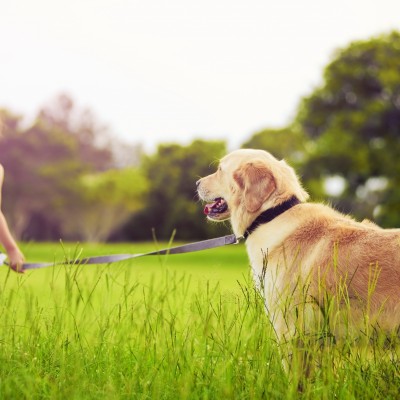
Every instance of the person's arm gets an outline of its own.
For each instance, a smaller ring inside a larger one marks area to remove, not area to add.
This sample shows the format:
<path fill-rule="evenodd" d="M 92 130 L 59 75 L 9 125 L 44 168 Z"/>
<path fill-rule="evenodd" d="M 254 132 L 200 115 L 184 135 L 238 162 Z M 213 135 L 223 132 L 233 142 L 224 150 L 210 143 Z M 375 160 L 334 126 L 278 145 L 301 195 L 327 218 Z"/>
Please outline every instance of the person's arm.
<path fill-rule="evenodd" d="M 4 248 L 8 255 L 9 263 L 11 268 L 18 272 L 22 272 L 22 265 L 25 261 L 24 257 L 17 244 L 10 232 L 7 222 L 1 210 L 1 194 L 4 177 L 4 169 L 0 164 L 0 243 Z"/>

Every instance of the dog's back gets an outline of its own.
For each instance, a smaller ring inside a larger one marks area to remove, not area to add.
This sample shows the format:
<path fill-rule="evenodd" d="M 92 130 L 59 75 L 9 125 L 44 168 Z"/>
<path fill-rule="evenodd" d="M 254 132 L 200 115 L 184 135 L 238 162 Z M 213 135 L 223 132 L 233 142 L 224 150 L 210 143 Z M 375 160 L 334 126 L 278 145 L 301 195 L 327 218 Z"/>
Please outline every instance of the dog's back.
<path fill-rule="evenodd" d="M 385 329 L 393 329 L 400 325 L 400 229 L 385 230 L 370 222 L 360 223 L 323 205 L 309 203 L 297 206 L 297 211 L 292 213 L 292 222 L 296 227 L 292 234 L 288 235 L 279 247 L 269 252 L 269 262 L 282 264 L 284 255 L 288 277 L 293 281 L 293 273 L 300 274 L 302 282 L 310 283 L 309 293 L 315 301 L 322 303 L 327 296 L 331 296 L 341 303 L 347 303 L 351 312 L 368 318 L 372 324 L 376 324 Z M 300 218 L 299 224 L 294 220 L 296 213 Z"/>

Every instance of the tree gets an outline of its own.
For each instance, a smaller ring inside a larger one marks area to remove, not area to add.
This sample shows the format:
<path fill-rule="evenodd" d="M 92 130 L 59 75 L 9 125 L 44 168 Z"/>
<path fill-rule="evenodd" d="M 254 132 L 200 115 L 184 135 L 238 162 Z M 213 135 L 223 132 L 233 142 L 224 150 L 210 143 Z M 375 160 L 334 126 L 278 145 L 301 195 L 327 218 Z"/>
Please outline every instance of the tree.
<path fill-rule="evenodd" d="M 104 238 L 121 223 L 121 218 L 128 218 L 140 205 L 140 199 L 145 186 L 137 171 L 130 168 L 110 171 L 114 166 L 113 154 L 107 142 L 108 137 L 104 130 L 89 111 L 77 109 L 72 100 L 65 96 L 59 96 L 54 103 L 40 111 L 34 124 L 25 130 L 21 125 L 21 118 L 3 110 L 0 115 L 3 122 L 4 133 L 0 145 L 0 162 L 4 165 L 6 172 L 3 195 L 4 210 L 15 235 L 18 239 L 51 240 L 62 238 L 66 240 L 99 240 Z M 100 227 L 95 224 L 103 219 L 103 223 Z M 131 187 L 132 183 L 136 183 L 136 187 Z"/>
<path fill-rule="evenodd" d="M 400 35 L 397 31 L 365 41 L 354 42 L 344 49 L 337 52 L 336 57 L 325 69 L 323 84 L 308 97 L 303 100 L 296 121 L 313 142 L 303 173 L 311 191 L 321 197 L 324 192 L 324 183 L 326 178 L 334 176 L 342 177 L 342 182 L 347 182 L 335 201 L 342 210 L 351 211 L 360 217 L 370 217 L 373 213 L 378 221 L 387 226 L 400 224 L 400 211 L 398 199 L 400 198 L 400 165 L 397 160 L 400 152 Z"/>
<path fill-rule="evenodd" d="M 145 158 L 143 162 L 143 171 L 150 185 L 148 194 L 145 201 L 146 207 L 133 218 L 125 228 L 124 234 L 131 239 L 147 240 L 151 237 L 153 228 L 158 239 L 168 240 L 176 229 L 176 238 L 180 240 L 198 239 L 221 233 L 221 228 L 216 225 L 207 224 L 202 213 L 202 205 L 197 201 L 196 188 L 195 182 L 201 177 L 214 172 L 215 164 L 226 152 L 225 142 L 217 141 L 210 142 L 197 140 L 188 146 L 183 146 L 176 144 L 164 144 L 159 146 L 156 154 Z"/>
<path fill-rule="evenodd" d="M 36 220 L 40 219 L 40 233 L 59 231 L 58 226 L 60 225 L 59 212 L 65 205 L 75 200 L 78 193 L 75 183 L 79 175 L 83 170 L 82 165 L 76 155 L 77 143 L 71 138 L 59 132 L 52 133 L 42 129 L 37 125 L 32 127 L 25 131 L 20 130 L 19 125 L 14 125 L 16 130 L 12 132 L 8 131 L 0 144 L 0 159 L 6 170 L 6 175 L 3 194 L 4 210 L 16 236 L 20 239 L 27 230 L 32 230 Z M 43 238 L 39 233 L 39 239 Z"/>
<path fill-rule="evenodd" d="M 287 128 L 275 129 L 265 129 L 256 133 L 240 147 L 245 148 L 253 148 L 266 150 L 279 159 L 284 159 L 293 165 L 298 165 L 305 161 L 306 153 L 306 146 L 308 139 L 301 130 L 296 130 L 291 127 L 285 127 Z"/>
<path fill-rule="evenodd" d="M 145 195 L 149 184 L 139 169 L 135 168 L 126 168 L 124 169 L 114 169 L 99 173 L 84 175 L 80 177 L 80 182 L 83 195 L 79 204 L 73 204 L 70 213 L 74 218 L 64 219 L 64 231 L 68 234 L 76 235 L 78 231 L 83 241 L 96 242 L 103 241 L 109 238 L 134 212 L 143 207 Z"/>
<path fill-rule="evenodd" d="M 62 132 L 67 134 L 73 136 L 79 145 L 77 149 L 80 158 L 86 165 L 89 170 L 104 171 L 114 166 L 113 154 L 111 150 L 111 134 L 108 128 L 97 120 L 93 113 L 90 109 L 81 109 L 75 105 L 74 101 L 67 94 L 61 94 L 40 110 L 37 117 L 37 123 L 45 130 L 51 132 Z"/>

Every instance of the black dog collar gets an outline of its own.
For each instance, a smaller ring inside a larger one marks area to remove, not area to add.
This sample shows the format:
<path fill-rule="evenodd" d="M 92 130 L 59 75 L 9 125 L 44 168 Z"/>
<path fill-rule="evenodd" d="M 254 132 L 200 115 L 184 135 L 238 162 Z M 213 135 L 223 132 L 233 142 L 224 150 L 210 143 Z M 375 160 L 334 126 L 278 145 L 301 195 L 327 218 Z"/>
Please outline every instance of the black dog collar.
<path fill-rule="evenodd" d="M 295 196 L 294 196 L 279 205 L 267 210 L 260 214 L 246 230 L 243 236 L 244 240 L 259 226 L 263 224 L 267 223 L 271 221 L 286 211 L 298 204 L 300 204 L 300 200 Z"/>

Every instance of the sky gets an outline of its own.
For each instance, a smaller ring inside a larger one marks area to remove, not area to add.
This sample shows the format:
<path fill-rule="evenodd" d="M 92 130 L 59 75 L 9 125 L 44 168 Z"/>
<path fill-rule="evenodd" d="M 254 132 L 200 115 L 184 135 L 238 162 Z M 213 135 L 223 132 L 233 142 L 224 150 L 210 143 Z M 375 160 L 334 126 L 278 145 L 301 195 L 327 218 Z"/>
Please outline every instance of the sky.
<path fill-rule="evenodd" d="M 158 143 L 177 142 L 185 144 L 196 138 L 226 140 L 231 149 L 238 147 L 260 129 L 282 127 L 291 122 L 302 97 L 309 95 L 322 81 L 323 68 L 331 61 L 336 51 L 354 41 L 400 29 L 400 0 L 338 0 L 331 2 L 320 0 L 245 0 L 204 0 L 195 2 L 188 0 L 34 0 L 12 0 L 2 4 L 0 14 L 0 106 L 32 119 L 41 106 L 52 101 L 60 93 L 68 93 L 80 107 L 91 108 L 100 122 L 108 125 L 117 138 L 130 143 L 142 144 L 147 151 L 154 151 Z"/>

